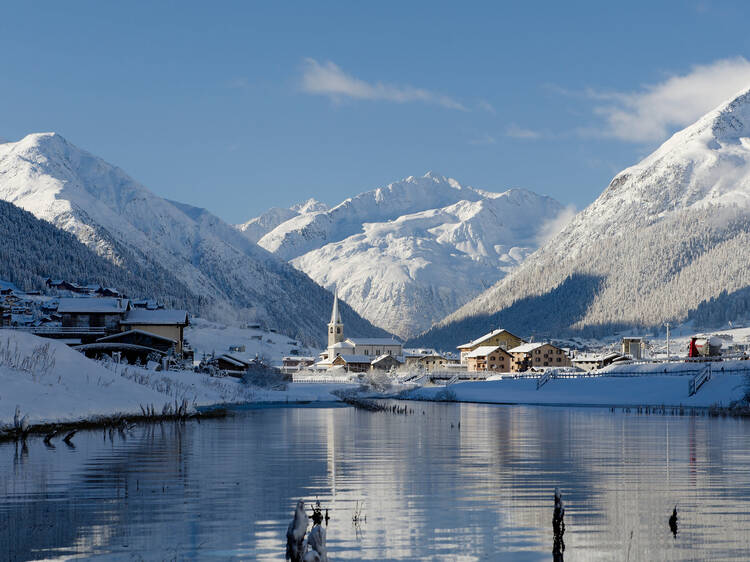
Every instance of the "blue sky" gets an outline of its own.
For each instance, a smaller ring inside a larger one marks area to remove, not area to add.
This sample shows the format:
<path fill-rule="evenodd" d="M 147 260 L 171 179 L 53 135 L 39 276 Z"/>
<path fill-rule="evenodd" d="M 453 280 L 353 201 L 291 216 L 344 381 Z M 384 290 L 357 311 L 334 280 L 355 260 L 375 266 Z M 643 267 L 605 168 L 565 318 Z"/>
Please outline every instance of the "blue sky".
<path fill-rule="evenodd" d="M 13 141 L 31 132 L 52 130 L 122 168 L 159 195 L 207 208 L 230 222 L 244 221 L 272 206 L 286 206 L 313 196 L 331 205 L 356 193 L 432 169 L 467 184 L 492 190 L 525 187 L 583 208 L 604 189 L 614 174 L 648 153 L 669 135 L 750 82 L 750 37 L 746 28 L 750 13 L 748 2 L 629 2 L 458 3 L 454 2 L 229 2 L 193 3 L 15 2 L 4 4 L 0 24 L 0 137 Z"/>

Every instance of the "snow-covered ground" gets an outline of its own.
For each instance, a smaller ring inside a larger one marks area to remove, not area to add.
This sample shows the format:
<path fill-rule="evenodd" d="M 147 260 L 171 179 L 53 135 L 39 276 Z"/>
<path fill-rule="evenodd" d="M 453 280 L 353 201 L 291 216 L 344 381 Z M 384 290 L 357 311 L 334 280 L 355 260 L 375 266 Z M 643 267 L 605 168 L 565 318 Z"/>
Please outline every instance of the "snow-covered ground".
<path fill-rule="evenodd" d="M 184 336 L 195 352 L 195 360 L 200 360 L 203 354 L 210 355 L 214 353 L 218 356 L 224 353 L 228 353 L 241 359 L 250 360 L 257 356 L 272 365 L 279 366 L 283 357 L 292 355 L 305 356 L 317 356 L 320 350 L 304 347 L 300 342 L 280 333 L 259 329 L 226 325 L 197 318 L 191 318 L 191 324 L 185 330 Z M 245 346 L 245 352 L 230 351 L 230 346 Z"/>
<path fill-rule="evenodd" d="M 537 390 L 537 378 L 509 378 L 476 382 L 464 382 L 450 385 L 447 389 L 457 401 L 486 403 L 606 406 L 676 406 L 697 407 L 726 406 L 744 396 L 750 374 L 750 362 L 745 361 L 714 363 L 712 378 L 704 384 L 695 395 L 689 396 L 688 386 L 692 375 L 678 374 L 688 370 L 697 373 L 705 364 L 674 363 L 667 365 L 658 364 L 624 365 L 604 371 L 602 376 L 583 376 L 576 378 L 552 378 Z M 426 387 L 407 392 L 406 397 L 430 400 L 446 399 L 446 387 Z"/>
<path fill-rule="evenodd" d="M 60 342 L 10 330 L 0 330 L 0 427 L 12 425 L 17 407 L 30 425 L 49 423 L 69 423 L 119 415 L 141 415 L 141 406 L 152 405 L 159 414 L 165 405 L 187 400 L 191 408 L 231 403 L 337 401 L 330 391 L 355 386 L 343 384 L 289 384 L 285 391 L 268 390 L 246 385 L 237 379 L 227 378 L 214 378 L 190 371 L 158 372 L 135 366 L 107 364 L 89 359 Z"/>

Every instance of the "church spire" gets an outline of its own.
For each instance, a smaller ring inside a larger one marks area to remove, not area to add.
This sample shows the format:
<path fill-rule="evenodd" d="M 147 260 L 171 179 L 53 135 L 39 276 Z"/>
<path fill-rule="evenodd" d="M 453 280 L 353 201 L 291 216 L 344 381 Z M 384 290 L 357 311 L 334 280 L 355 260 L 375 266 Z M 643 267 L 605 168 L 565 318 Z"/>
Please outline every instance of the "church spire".
<path fill-rule="evenodd" d="M 334 291 L 334 300 L 330 324 L 342 324 L 341 317 L 339 311 L 338 305 L 337 290 L 337 286 Z"/>
<path fill-rule="evenodd" d="M 331 317 L 331 319 L 328 325 L 328 344 L 329 348 L 333 345 L 344 340 L 343 329 L 343 324 L 339 310 L 338 301 L 337 288 L 334 289 L 334 299 Z"/>

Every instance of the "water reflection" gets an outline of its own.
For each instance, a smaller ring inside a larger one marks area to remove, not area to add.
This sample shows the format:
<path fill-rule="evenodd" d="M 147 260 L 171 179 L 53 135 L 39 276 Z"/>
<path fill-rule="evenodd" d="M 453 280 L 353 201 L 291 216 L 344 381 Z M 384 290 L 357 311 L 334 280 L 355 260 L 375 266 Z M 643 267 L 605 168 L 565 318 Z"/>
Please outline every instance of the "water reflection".
<path fill-rule="evenodd" d="M 6 476 L 0 483 L 0 558 L 29 559 L 76 556 L 127 559 L 140 555 L 150 558 L 200 558 L 283 559 L 286 528 L 297 500 L 304 499 L 309 507 L 317 498 L 330 513 L 326 542 L 331 559 L 474 560 L 498 559 L 545 560 L 552 559 L 553 490 L 559 486 L 565 501 L 565 554 L 570 560 L 643 559 L 746 558 L 750 495 L 746 423 L 740 420 L 631 415 L 600 410 L 416 403 L 413 416 L 366 412 L 348 408 L 280 408 L 247 410 L 227 419 L 136 427 L 125 435 L 103 431 L 78 432 L 74 448 L 47 448 L 41 439 L 30 439 L 27 444 L 0 444 L 0 467 Z M 679 531 L 674 537 L 667 522 L 675 505 L 679 505 Z M 360 505 L 363 520 L 356 527 L 351 519 Z"/>

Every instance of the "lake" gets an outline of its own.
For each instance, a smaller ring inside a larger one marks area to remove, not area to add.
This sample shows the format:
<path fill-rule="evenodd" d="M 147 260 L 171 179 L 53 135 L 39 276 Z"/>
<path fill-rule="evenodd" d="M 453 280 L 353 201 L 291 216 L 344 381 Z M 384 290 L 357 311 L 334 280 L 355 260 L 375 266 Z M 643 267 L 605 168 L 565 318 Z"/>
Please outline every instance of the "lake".
<path fill-rule="evenodd" d="M 570 560 L 629 560 L 747 559 L 750 548 L 750 425 L 744 420 L 635 414 L 605 409 L 534 407 L 443 403 L 401 402 L 414 410 L 413 414 L 374 413 L 346 407 L 269 407 L 242 410 L 222 419 L 135 426 L 130 432 L 82 431 L 73 438 L 74 449 L 55 439 L 55 449 L 46 447 L 40 438 L 30 438 L 25 447 L 19 443 L 0 443 L 0 559 L 16 560 L 55 558 L 283 560 L 286 530 L 297 500 L 318 501 L 332 515 L 326 531 L 331 560 L 551 560 L 553 492 L 559 486 L 566 506 L 565 556 Z M 667 521 L 675 504 L 679 511 L 678 534 L 673 537 Z M 356 526 L 352 520 L 358 505 L 364 520 Z"/>

